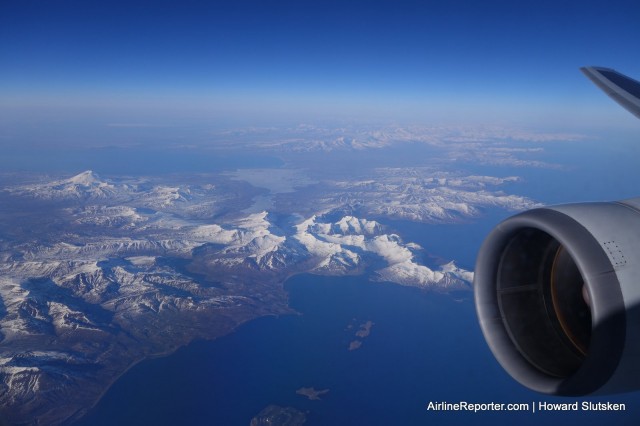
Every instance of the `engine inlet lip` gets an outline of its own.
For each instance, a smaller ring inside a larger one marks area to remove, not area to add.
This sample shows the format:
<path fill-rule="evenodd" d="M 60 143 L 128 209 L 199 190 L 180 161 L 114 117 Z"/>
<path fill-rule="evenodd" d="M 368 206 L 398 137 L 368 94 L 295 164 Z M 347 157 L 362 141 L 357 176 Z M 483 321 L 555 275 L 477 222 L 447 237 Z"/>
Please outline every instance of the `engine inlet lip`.
<path fill-rule="evenodd" d="M 476 307 L 482 331 L 495 357 L 507 372 L 523 385 L 542 393 L 564 395 L 582 395 L 594 393 L 605 384 L 615 371 L 623 352 L 626 327 L 624 302 L 619 282 L 610 260 L 599 243 L 586 228 L 568 215 L 549 208 L 540 208 L 521 213 L 506 220 L 496 227 L 485 240 L 479 253 L 475 271 L 474 284 Z M 532 365 L 516 348 L 505 327 L 499 305 L 496 285 L 501 255 L 513 237 L 524 228 L 533 228 L 549 234 L 568 250 L 585 281 L 591 299 L 592 329 L 588 355 L 578 369 L 568 377 L 556 377 L 543 373 Z"/>

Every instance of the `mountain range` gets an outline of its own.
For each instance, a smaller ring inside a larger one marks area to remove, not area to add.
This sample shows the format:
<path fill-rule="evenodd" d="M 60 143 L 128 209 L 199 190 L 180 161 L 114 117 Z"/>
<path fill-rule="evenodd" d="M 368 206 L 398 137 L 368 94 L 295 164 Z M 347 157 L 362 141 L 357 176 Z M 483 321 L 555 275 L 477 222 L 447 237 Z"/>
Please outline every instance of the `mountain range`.
<path fill-rule="evenodd" d="M 35 213 L 41 211 L 41 221 L 24 221 L 6 213 L 3 219 L 16 221 L 13 233 L 0 246 L 0 416 L 13 423 L 57 424 L 79 417 L 96 402 L 110 384 L 129 367 L 149 356 L 170 352 L 196 338 L 214 339 L 259 316 L 291 313 L 282 283 L 293 274 L 307 273 L 335 275 L 367 274 L 372 281 L 385 281 L 439 291 L 468 290 L 473 274 L 457 267 L 453 261 L 432 268 L 422 262 L 424 250 L 373 219 L 327 211 L 307 216 L 266 211 L 229 214 L 246 196 L 229 196 L 228 182 L 167 184 L 148 178 L 105 179 L 88 170 L 72 177 L 4 187 L 7 198 L 30 206 Z"/>

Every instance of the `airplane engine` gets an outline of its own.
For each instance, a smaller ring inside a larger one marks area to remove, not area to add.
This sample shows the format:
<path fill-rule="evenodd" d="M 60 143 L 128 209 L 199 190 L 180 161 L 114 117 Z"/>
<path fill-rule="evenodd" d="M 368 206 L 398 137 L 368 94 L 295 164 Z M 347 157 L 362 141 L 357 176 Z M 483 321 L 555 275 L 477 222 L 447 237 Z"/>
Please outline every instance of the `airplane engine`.
<path fill-rule="evenodd" d="M 535 209 L 514 216 L 502 222 L 485 239 L 477 259 L 474 282 L 476 307 L 482 331 L 497 360 L 512 377 L 530 389 L 546 394 L 565 395 L 607 394 L 640 389 L 640 197 L 619 202 L 569 204 Z"/>

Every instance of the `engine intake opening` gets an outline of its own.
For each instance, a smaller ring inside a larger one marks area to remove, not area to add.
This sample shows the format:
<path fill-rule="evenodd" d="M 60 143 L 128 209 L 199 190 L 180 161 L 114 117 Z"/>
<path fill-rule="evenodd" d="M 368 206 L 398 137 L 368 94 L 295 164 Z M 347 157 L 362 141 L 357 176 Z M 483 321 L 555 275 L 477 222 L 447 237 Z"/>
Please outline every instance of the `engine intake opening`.
<path fill-rule="evenodd" d="M 533 228 L 523 228 L 511 238 L 501 256 L 498 268 L 496 288 L 499 308 L 506 330 L 515 347 L 531 364 L 544 373 L 553 377 L 566 378 L 575 372 L 582 364 L 588 353 L 591 336 L 592 324 L 588 292 L 579 269 L 566 248 L 557 240 L 546 232 Z"/>

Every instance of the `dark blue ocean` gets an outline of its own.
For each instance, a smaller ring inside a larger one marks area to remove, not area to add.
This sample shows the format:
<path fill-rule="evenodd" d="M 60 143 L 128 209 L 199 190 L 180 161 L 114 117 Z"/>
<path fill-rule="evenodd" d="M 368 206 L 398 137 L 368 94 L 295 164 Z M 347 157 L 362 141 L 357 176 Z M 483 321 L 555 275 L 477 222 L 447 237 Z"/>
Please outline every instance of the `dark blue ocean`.
<path fill-rule="evenodd" d="M 559 400 L 531 393 L 515 383 L 503 372 L 487 349 L 477 323 L 470 293 L 442 295 L 385 283 L 372 283 L 361 277 L 327 277 L 300 274 L 287 282 L 292 305 L 301 315 L 261 318 L 246 324 L 233 333 L 213 341 L 195 342 L 166 357 L 144 361 L 133 368 L 114 384 L 96 407 L 78 424 L 90 425 L 248 425 L 252 417 L 271 404 L 290 406 L 307 413 L 307 425 L 360 425 L 501 424 L 513 421 L 531 426 L 546 420 L 552 424 L 579 421 L 581 425 L 630 424 L 640 413 L 638 398 L 630 395 L 605 399 L 614 402 L 628 402 L 627 413 L 505 413 L 436 412 L 425 409 L 430 401 L 487 403 L 491 402 L 528 403 Z M 370 332 L 358 350 L 348 351 L 355 331 L 348 326 L 374 322 Z M 311 401 L 295 392 L 302 387 L 313 387 L 318 390 L 329 389 L 319 400 Z"/>

